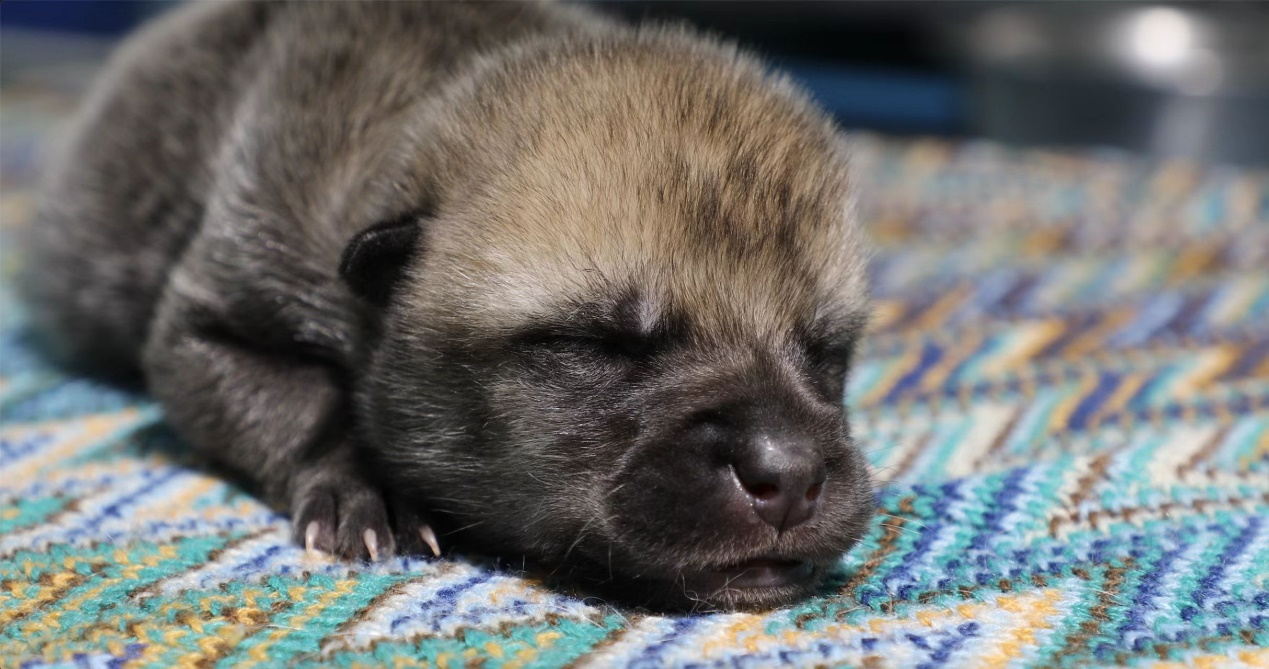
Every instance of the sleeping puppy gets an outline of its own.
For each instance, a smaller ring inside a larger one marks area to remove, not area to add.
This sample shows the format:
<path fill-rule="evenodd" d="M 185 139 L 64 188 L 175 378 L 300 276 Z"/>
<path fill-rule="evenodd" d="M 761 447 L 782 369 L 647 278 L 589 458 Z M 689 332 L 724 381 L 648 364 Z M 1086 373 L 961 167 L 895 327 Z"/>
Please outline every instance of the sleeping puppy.
<path fill-rule="evenodd" d="M 866 319 L 865 252 L 855 220 L 843 144 L 831 121 L 800 92 L 733 48 L 679 29 L 623 27 L 567 7 L 533 4 L 295 3 L 197 3 L 151 25 L 123 46 L 102 76 L 44 181 L 23 283 L 38 329 L 61 358 L 113 375 L 139 378 L 162 404 L 171 425 L 193 449 L 242 474 L 270 504 L 292 516 L 298 543 L 347 558 L 439 552 L 441 543 L 533 559 L 640 605 L 766 607 L 809 594 L 865 529 L 873 508 L 866 465 L 852 441 L 842 402 L 845 371 Z"/>

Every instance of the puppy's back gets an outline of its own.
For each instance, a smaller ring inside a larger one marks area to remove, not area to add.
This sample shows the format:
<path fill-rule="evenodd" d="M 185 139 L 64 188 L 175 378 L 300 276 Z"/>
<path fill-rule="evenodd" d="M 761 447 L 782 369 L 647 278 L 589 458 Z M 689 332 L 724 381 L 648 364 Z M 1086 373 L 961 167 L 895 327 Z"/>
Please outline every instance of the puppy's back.
<path fill-rule="evenodd" d="M 110 374 L 132 375 L 137 365 L 137 354 L 165 273 L 195 230 L 213 179 L 210 158 L 226 126 L 234 100 L 244 85 L 244 68 L 274 9 L 270 5 L 207 3 L 164 17 L 129 40 L 112 58 L 50 162 L 42 180 L 35 219 L 25 240 L 27 253 L 20 286 L 31 306 L 33 319 L 53 353 L 66 360 Z"/>
<path fill-rule="evenodd" d="M 301 250 L 294 255 L 319 264 L 319 279 L 335 276 L 335 261 L 309 249 L 338 249 L 352 231 L 329 223 L 339 213 L 331 210 L 350 182 L 367 180 L 368 161 L 354 164 L 349 157 L 369 151 L 355 144 L 366 136 L 390 137 L 400 111 L 436 89 L 443 79 L 461 75 L 465 61 L 517 38 L 578 25 L 578 14 L 541 4 L 196 2 L 163 18 L 129 39 L 109 62 L 45 173 L 38 198 L 36 218 L 26 238 L 26 270 L 20 281 L 35 324 L 53 354 L 67 362 L 112 376 L 135 377 L 150 322 L 170 271 L 200 229 L 208 202 L 232 180 L 257 180 L 259 200 L 245 204 L 262 212 L 252 227 L 244 226 L 241 244 L 283 244 Z M 313 268 L 269 267 L 260 269 L 272 275 L 312 274 Z M 349 176 L 337 185 L 329 175 Z"/>

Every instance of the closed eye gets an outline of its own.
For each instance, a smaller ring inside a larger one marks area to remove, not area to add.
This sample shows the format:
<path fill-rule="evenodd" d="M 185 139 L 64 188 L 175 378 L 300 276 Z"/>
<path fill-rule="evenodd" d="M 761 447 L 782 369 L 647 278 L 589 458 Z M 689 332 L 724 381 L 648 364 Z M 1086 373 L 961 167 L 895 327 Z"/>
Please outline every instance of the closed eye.
<path fill-rule="evenodd" d="M 519 349 L 533 355 L 552 352 L 564 352 L 575 355 L 584 354 L 616 362 L 645 362 L 671 348 L 673 343 L 686 339 L 687 323 L 680 315 L 656 309 L 635 291 L 630 290 L 609 299 L 573 305 L 557 319 L 542 320 L 523 331 L 515 340 Z"/>
<path fill-rule="evenodd" d="M 814 340 L 803 343 L 802 354 L 807 364 L 808 372 L 816 385 L 831 401 L 838 401 L 844 389 L 845 380 L 857 343 L 853 337 L 833 340 Z"/>
<path fill-rule="evenodd" d="M 607 358 L 622 359 L 637 361 L 645 360 L 655 354 L 660 348 L 659 343 L 654 338 L 638 334 L 606 329 L 573 331 L 572 330 L 547 330 L 531 331 L 518 339 L 521 344 L 532 349 L 581 354 L 600 355 Z"/>
<path fill-rule="evenodd" d="M 619 332 L 608 333 L 601 338 L 602 346 L 608 354 L 619 355 L 633 359 L 644 359 L 657 351 L 658 343 L 651 337 L 631 333 Z"/>
<path fill-rule="evenodd" d="M 867 322 L 866 314 L 853 314 L 834 322 L 820 321 L 795 330 L 795 335 L 792 342 L 813 373 L 832 382 L 833 387 L 842 385 Z"/>

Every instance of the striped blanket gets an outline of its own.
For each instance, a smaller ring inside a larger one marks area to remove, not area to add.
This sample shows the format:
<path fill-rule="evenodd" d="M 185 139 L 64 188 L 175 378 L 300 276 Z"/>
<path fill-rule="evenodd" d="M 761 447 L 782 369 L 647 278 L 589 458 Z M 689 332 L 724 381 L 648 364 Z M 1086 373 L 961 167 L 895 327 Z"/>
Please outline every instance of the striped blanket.
<path fill-rule="evenodd" d="M 985 143 L 895 140 L 860 134 L 854 138 L 862 211 L 880 250 L 873 273 L 879 311 L 848 390 L 858 435 L 877 471 L 879 513 L 863 544 L 843 558 L 830 585 L 816 598 L 763 614 L 657 615 L 569 597 L 520 574 L 467 559 L 346 564 L 307 554 L 290 541 L 287 521 L 189 457 L 148 398 L 67 375 L 38 358 L 7 286 L 0 297 L 0 667 L 489 666 L 770 666 L 778 664 L 878 667 L 1269 666 L 1269 174 L 1139 162 L 1116 154 L 1020 152 Z M 27 88 L 3 96 L 1 235 L 28 223 L 33 147 L 70 105 L 66 94 Z M 11 277 L 23 254 L 5 243 L 3 273 Z"/>

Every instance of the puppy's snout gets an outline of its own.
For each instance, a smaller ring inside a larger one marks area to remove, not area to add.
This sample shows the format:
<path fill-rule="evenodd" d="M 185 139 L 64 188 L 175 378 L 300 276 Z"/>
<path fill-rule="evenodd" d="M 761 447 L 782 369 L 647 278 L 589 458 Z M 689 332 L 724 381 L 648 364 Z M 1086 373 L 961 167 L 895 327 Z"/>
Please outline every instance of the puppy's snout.
<path fill-rule="evenodd" d="M 754 511 L 765 522 L 780 531 L 795 527 L 810 519 L 814 514 L 827 474 L 824 460 L 810 440 L 796 435 L 777 435 L 761 433 L 747 440 L 743 447 L 734 451 L 731 466 L 735 477 L 743 491 L 751 500 Z"/>

